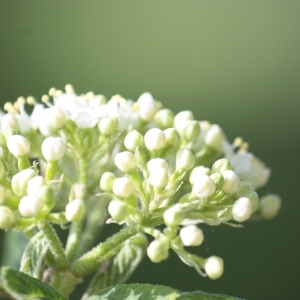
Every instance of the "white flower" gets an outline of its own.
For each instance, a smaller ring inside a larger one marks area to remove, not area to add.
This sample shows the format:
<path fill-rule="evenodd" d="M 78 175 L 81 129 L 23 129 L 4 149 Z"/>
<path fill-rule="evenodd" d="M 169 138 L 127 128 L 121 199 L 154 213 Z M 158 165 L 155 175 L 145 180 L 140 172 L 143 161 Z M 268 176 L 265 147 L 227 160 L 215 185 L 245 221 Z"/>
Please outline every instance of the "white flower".
<path fill-rule="evenodd" d="M 259 209 L 263 218 L 266 219 L 271 219 L 275 217 L 279 211 L 281 206 L 281 198 L 277 195 L 273 194 L 269 194 L 261 198 L 260 202 L 259 203 Z"/>
<path fill-rule="evenodd" d="M 224 269 L 224 264 L 223 260 L 219 257 L 215 256 L 211 256 L 206 260 L 204 268 L 205 268 L 205 271 L 208 277 L 214 280 L 219 278 L 222 276 Z"/>
<path fill-rule="evenodd" d="M 232 208 L 232 216 L 235 221 L 239 222 L 243 222 L 250 218 L 251 215 L 253 210 L 253 206 L 251 201 L 250 199 L 245 197 L 242 197 L 235 201 L 235 202 Z"/>
<path fill-rule="evenodd" d="M 240 183 L 240 179 L 239 178 L 235 172 L 230 170 L 225 170 L 222 174 L 224 179 L 224 183 L 222 189 L 226 194 L 231 194 L 235 193 L 238 188 Z"/>
<path fill-rule="evenodd" d="M 116 166 L 123 172 L 126 173 L 132 170 L 136 167 L 136 160 L 135 155 L 128 151 L 125 151 L 117 154 L 116 155 L 114 161 Z"/>
<path fill-rule="evenodd" d="M 64 156 L 66 149 L 66 145 L 62 138 L 58 137 L 54 138 L 55 137 L 48 137 L 43 141 L 41 149 L 44 157 L 47 161 L 58 161 Z"/>
<path fill-rule="evenodd" d="M 52 106 L 48 111 L 48 117 L 47 115 L 48 120 L 48 124 L 54 128 L 59 129 L 57 128 L 62 128 L 65 124 L 67 120 L 67 117 L 65 113 L 61 108 L 57 106 Z"/>
<path fill-rule="evenodd" d="M 214 194 L 216 190 L 216 187 L 214 182 L 209 176 L 202 174 L 204 175 L 199 175 L 194 182 L 192 189 L 192 193 L 200 199 L 207 198 Z"/>
<path fill-rule="evenodd" d="M 234 170 L 238 175 L 241 180 L 246 182 L 250 184 L 253 189 L 257 189 L 265 185 L 269 178 L 271 172 L 269 168 L 266 168 L 264 164 L 257 158 L 251 153 L 247 152 L 246 153 L 240 152 L 235 153 L 234 150 L 235 145 L 231 145 L 226 141 L 223 146 L 224 150 L 224 155 L 230 162 Z"/>
<path fill-rule="evenodd" d="M 190 225 L 183 227 L 180 231 L 180 236 L 182 241 L 185 246 L 197 246 L 201 245 L 204 239 L 203 231 L 201 229 L 194 225 Z"/>
<path fill-rule="evenodd" d="M 112 189 L 114 194 L 119 197 L 124 198 L 126 198 L 130 196 L 134 193 L 135 189 L 135 187 L 131 180 L 126 177 L 121 177 L 123 178 L 116 178 L 113 183 L 113 187 Z"/>
<path fill-rule="evenodd" d="M 9 207 L 4 206 L 0 206 L 0 229 L 5 230 L 10 229 L 13 224 L 15 219 L 14 215 L 12 211 Z"/>
<path fill-rule="evenodd" d="M 16 157 L 24 156 L 27 155 L 30 150 L 30 144 L 28 140 L 24 137 L 20 135 L 13 135 L 7 138 L 7 146 L 9 151 Z"/>
<path fill-rule="evenodd" d="M 144 138 L 145 145 L 147 149 L 151 151 L 154 150 L 158 150 L 164 147 L 166 143 L 166 139 L 164 134 L 163 131 L 157 128 L 153 128 L 149 130 L 148 130 L 145 135 Z"/>
<path fill-rule="evenodd" d="M 17 119 L 14 114 L 8 113 L 4 115 L 1 120 L 1 130 L 14 129 L 12 130 L 19 131 L 20 129 L 20 127 Z"/>
<path fill-rule="evenodd" d="M 68 203 L 65 208 L 66 216 L 67 221 L 71 222 L 74 221 L 81 221 L 84 216 L 86 211 L 85 206 L 82 200 L 78 199 L 74 199 L 74 200 Z"/>
<path fill-rule="evenodd" d="M 24 217 L 34 217 L 38 215 L 42 209 L 43 208 L 43 204 L 37 197 L 33 195 L 28 195 L 30 196 L 25 196 L 21 199 L 18 207 L 20 214 Z"/>

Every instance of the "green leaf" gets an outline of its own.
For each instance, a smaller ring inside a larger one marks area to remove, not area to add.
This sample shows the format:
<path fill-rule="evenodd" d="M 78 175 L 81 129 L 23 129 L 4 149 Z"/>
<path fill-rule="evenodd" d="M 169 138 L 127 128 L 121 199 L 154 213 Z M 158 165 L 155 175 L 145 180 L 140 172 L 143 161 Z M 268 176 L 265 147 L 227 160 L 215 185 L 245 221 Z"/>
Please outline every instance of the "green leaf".
<path fill-rule="evenodd" d="M 24 273 L 4 266 L 1 270 L 1 284 L 5 290 L 7 292 L 11 295 L 18 300 L 67 300 L 53 289 L 53 288 L 42 282 Z"/>
<path fill-rule="evenodd" d="M 48 250 L 48 245 L 46 240 L 42 232 L 38 232 L 28 243 L 23 254 L 21 261 L 20 271 L 38 279 L 41 279 L 43 275 L 45 261 Z"/>
<path fill-rule="evenodd" d="M 242 299 L 234 297 L 218 294 L 211 294 L 200 291 L 196 291 L 192 292 L 183 292 L 179 298 L 181 300 L 242 300 Z"/>
<path fill-rule="evenodd" d="M 141 234 L 138 234 L 125 241 L 119 253 L 115 256 L 113 260 L 108 261 L 101 265 L 98 271 L 94 276 L 87 290 L 86 295 L 91 295 L 98 291 L 110 286 L 120 284 L 126 281 L 128 278 L 136 268 L 142 259 L 145 253 L 147 245 L 147 240 L 145 236 Z"/>
<path fill-rule="evenodd" d="M 179 298 L 180 294 L 175 290 L 169 287 L 161 286 L 157 285 L 139 284 L 129 284 L 127 285 L 123 285 L 115 286 L 107 288 L 88 298 L 87 300 L 120 300 L 118 299 L 127 300 L 174 300 Z"/>

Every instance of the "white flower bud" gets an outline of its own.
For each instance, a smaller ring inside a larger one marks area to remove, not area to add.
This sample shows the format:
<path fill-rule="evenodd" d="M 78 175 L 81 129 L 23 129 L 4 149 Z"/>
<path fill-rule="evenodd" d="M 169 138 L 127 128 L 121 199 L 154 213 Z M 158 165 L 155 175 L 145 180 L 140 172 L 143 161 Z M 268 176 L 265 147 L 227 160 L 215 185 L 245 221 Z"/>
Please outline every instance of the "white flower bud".
<path fill-rule="evenodd" d="M 158 111 L 155 116 L 154 118 L 159 128 L 166 129 L 172 127 L 174 118 L 174 114 L 171 110 L 167 109 L 163 109 L 159 111 Z"/>
<path fill-rule="evenodd" d="M 106 192 L 110 192 L 112 191 L 113 183 L 116 178 L 116 177 L 113 173 L 109 172 L 106 172 L 102 174 L 100 181 L 100 187 L 102 191 Z"/>
<path fill-rule="evenodd" d="M 128 151 L 126 151 L 116 154 L 114 161 L 117 168 L 121 170 L 122 172 L 126 173 L 130 171 L 136 167 L 136 160 L 135 155 Z"/>
<path fill-rule="evenodd" d="M 146 148 L 151 151 L 154 150 L 158 150 L 164 147 L 166 143 L 166 139 L 164 134 L 162 130 L 155 128 L 153 128 L 146 132 L 145 137 L 144 135 L 144 140 Z"/>
<path fill-rule="evenodd" d="M 13 176 L 12 179 L 11 184 L 13 192 L 18 196 L 21 197 L 25 196 L 27 193 L 27 189 L 28 181 L 37 175 L 36 171 L 32 169 L 26 169 L 22 171 Z"/>
<path fill-rule="evenodd" d="M 204 239 L 203 231 L 201 229 L 194 225 L 190 225 L 183 227 L 180 231 L 180 236 L 182 241 L 185 246 L 197 246 L 201 245 Z"/>
<path fill-rule="evenodd" d="M 179 225 L 185 218 L 185 215 L 181 208 L 177 206 L 172 206 L 164 212 L 163 217 L 165 224 L 170 227 Z"/>
<path fill-rule="evenodd" d="M 195 163 L 195 159 L 193 154 L 190 150 L 185 148 L 186 149 L 181 149 L 177 152 L 176 157 L 176 170 L 180 170 L 187 171 L 191 169 L 194 165 Z"/>
<path fill-rule="evenodd" d="M 4 206 L 0 206 L 0 229 L 5 230 L 10 229 L 13 224 L 15 219 L 14 215 L 12 211 L 9 207 Z"/>
<path fill-rule="evenodd" d="M 244 196 L 242 195 L 250 190 L 250 186 L 247 182 L 241 181 L 239 186 L 236 192 L 236 196 L 239 197 Z"/>
<path fill-rule="evenodd" d="M 119 197 L 124 198 L 126 198 L 130 196 L 134 193 L 135 189 L 135 187 L 131 180 L 126 177 L 122 177 L 124 178 L 116 178 L 113 183 L 113 187 L 112 189 L 114 194 Z"/>
<path fill-rule="evenodd" d="M 144 143 L 144 139 L 142 134 L 136 130 L 132 130 L 134 131 L 129 132 L 126 136 L 124 140 L 124 144 L 126 148 L 130 151 L 135 152 L 136 147 L 141 147 Z"/>
<path fill-rule="evenodd" d="M 224 184 L 224 178 L 222 174 L 223 173 L 217 172 L 212 174 L 211 173 L 210 177 L 214 182 L 216 186 L 216 190 L 221 190 Z"/>
<path fill-rule="evenodd" d="M 227 170 L 232 170 L 231 164 L 230 164 L 229 160 L 228 160 L 224 158 L 220 159 L 216 161 L 215 162 L 212 166 L 212 173 L 218 172 L 222 172 L 221 173 Z"/>
<path fill-rule="evenodd" d="M 108 211 L 111 216 L 115 221 L 119 222 L 123 222 L 129 214 L 129 210 L 125 202 L 118 200 L 113 200 L 109 203 L 108 210 Z"/>
<path fill-rule="evenodd" d="M 37 198 L 43 202 L 43 203 L 47 205 L 48 208 L 52 208 L 55 205 L 56 201 L 55 195 L 54 192 L 51 187 L 50 187 L 46 185 L 42 185 L 38 190 L 37 195 L 36 193 Z"/>
<path fill-rule="evenodd" d="M 239 222 L 243 222 L 250 218 L 251 215 L 253 210 L 253 206 L 251 200 L 245 197 L 242 197 L 235 201 L 235 202 L 233 206 L 232 207 L 232 216 L 235 221 Z"/>
<path fill-rule="evenodd" d="M 4 202 L 5 197 L 5 193 L 4 193 L 3 189 L 0 188 L 0 204 L 1 206 Z"/>
<path fill-rule="evenodd" d="M 29 180 L 27 186 L 27 194 L 30 195 L 37 195 L 38 193 L 38 191 L 41 187 L 46 185 L 46 183 L 43 177 L 41 176 L 36 176 Z"/>
<path fill-rule="evenodd" d="M 229 170 L 225 170 L 227 171 L 222 172 L 222 174 L 224 178 L 224 184 L 222 188 L 223 191 L 227 194 L 232 194 L 236 192 L 240 184 L 240 179 L 237 174 L 233 171 Z"/>
<path fill-rule="evenodd" d="M 14 129 L 12 130 L 19 131 L 20 129 L 19 124 L 17 119 L 13 114 L 9 113 L 8 113 L 4 115 L 1 120 L 1 130 Z"/>
<path fill-rule="evenodd" d="M 13 135 L 7 138 L 7 146 L 9 151 L 16 157 L 24 156 L 27 155 L 30 150 L 30 144 L 28 140 L 24 137 L 20 135 Z"/>
<path fill-rule="evenodd" d="M 194 120 L 194 116 L 192 112 L 190 111 L 180 111 L 174 118 L 174 128 L 179 131 L 181 128 L 183 123 L 185 123 L 187 121 Z"/>
<path fill-rule="evenodd" d="M 106 117 L 102 119 L 101 119 L 98 124 L 99 132 L 100 130 L 101 134 L 108 135 L 115 133 L 117 130 L 119 125 L 118 118 L 116 117 Z"/>
<path fill-rule="evenodd" d="M 57 129 L 62 128 L 65 124 L 67 120 L 67 118 L 66 114 L 61 108 L 57 106 L 53 106 L 48 110 L 46 115 L 48 119 L 48 121 L 47 123 L 52 127 Z"/>
<path fill-rule="evenodd" d="M 169 178 L 168 177 L 168 170 L 164 168 L 157 168 L 151 171 L 149 178 L 149 182 L 153 187 L 158 188 L 164 188 L 168 183 Z"/>
<path fill-rule="evenodd" d="M 203 175 L 207 175 L 209 176 L 211 172 L 210 173 L 210 169 L 203 166 L 198 166 L 194 168 L 193 169 L 191 173 L 189 178 L 189 182 L 192 184 L 194 184 L 195 180 L 200 176 Z"/>
<path fill-rule="evenodd" d="M 139 105 L 139 110 L 138 112 L 141 119 L 148 122 L 153 120 L 155 115 L 159 109 L 160 107 L 159 103 L 158 102 L 154 100 L 153 96 L 149 93 L 143 93 L 139 98 L 137 101 L 138 107 Z"/>
<path fill-rule="evenodd" d="M 43 204 L 37 197 L 33 195 L 28 195 L 30 196 L 25 196 L 21 199 L 18 207 L 20 214 L 24 217 L 34 217 L 38 215 L 42 209 L 43 208 Z"/>
<path fill-rule="evenodd" d="M 185 121 L 182 125 L 181 123 L 181 128 L 179 129 L 179 133 L 181 137 L 187 140 L 193 140 L 197 138 L 200 134 L 200 127 L 199 122 L 192 120 L 188 120 L 190 121 Z"/>
<path fill-rule="evenodd" d="M 197 179 L 194 182 L 192 189 L 192 193 L 197 197 L 200 199 L 207 198 L 211 196 L 215 193 L 216 189 L 215 183 L 214 182 L 209 176 L 205 175 L 199 175 Z"/>
<path fill-rule="evenodd" d="M 66 149 L 66 145 L 62 138 L 58 137 L 48 137 L 43 141 L 41 149 L 44 157 L 47 161 L 58 161 L 64 156 Z"/>
<path fill-rule="evenodd" d="M 212 148 L 218 151 L 221 151 L 224 138 L 223 132 L 221 128 L 217 125 L 215 124 L 211 126 L 205 137 L 205 143 Z"/>
<path fill-rule="evenodd" d="M 208 258 L 205 263 L 205 271 L 208 277 L 214 280 L 220 278 L 222 275 L 224 271 L 224 263 L 222 258 L 216 256 L 212 256 Z"/>
<path fill-rule="evenodd" d="M 177 146 L 180 140 L 180 138 L 178 132 L 173 128 L 167 128 L 169 129 L 165 129 L 163 132 L 165 136 L 167 144 L 174 146 Z"/>
<path fill-rule="evenodd" d="M 263 218 L 266 219 L 271 219 L 275 217 L 279 211 L 281 206 L 281 198 L 277 195 L 273 194 L 269 194 L 261 198 L 260 202 L 259 203 L 259 209 Z"/>
<path fill-rule="evenodd" d="M 155 263 L 159 263 L 162 261 L 167 259 L 169 255 L 168 250 L 168 245 L 165 243 L 158 240 L 153 240 L 149 245 L 147 249 L 147 254 L 150 260 Z"/>
<path fill-rule="evenodd" d="M 167 170 L 168 168 L 168 164 L 166 160 L 159 158 L 154 158 L 156 159 L 152 159 L 148 161 L 147 166 L 148 172 L 150 173 L 154 172 L 157 168 L 162 168 Z"/>
<path fill-rule="evenodd" d="M 84 203 L 79 199 L 74 199 L 74 200 L 68 203 L 65 208 L 66 216 L 67 221 L 71 222 L 74 221 L 81 221 L 83 218 L 85 214 L 86 210 Z"/>
<path fill-rule="evenodd" d="M 249 190 L 242 194 L 242 198 L 243 197 L 244 197 L 248 198 L 252 203 L 252 208 L 254 212 L 257 208 L 259 203 L 259 199 L 258 195 L 255 191 L 251 190 Z M 237 197 L 241 197 L 241 196 L 239 196 Z"/>

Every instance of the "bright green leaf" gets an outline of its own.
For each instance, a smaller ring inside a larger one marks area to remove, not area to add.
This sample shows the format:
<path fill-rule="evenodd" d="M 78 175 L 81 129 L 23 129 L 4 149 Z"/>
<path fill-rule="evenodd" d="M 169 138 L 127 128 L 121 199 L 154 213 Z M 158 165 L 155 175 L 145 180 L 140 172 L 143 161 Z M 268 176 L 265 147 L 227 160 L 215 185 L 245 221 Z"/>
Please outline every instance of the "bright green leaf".
<path fill-rule="evenodd" d="M 126 300 L 173 300 L 178 299 L 179 295 L 177 291 L 169 287 L 161 286 L 157 285 L 139 284 L 129 284 L 127 285 L 123 285 L 115 286 L 107 288 L 88 298 L 88 300 L 121 300 L 119 299 Z"/>
<path fill-rule="evenodd" d="M 4 266 L 1 270 L 1 284 L 7 292 L 15 298 L 19 300 L 67 300 L 53 289 L 53 288 L 42 282 L 24 273 Z"/>

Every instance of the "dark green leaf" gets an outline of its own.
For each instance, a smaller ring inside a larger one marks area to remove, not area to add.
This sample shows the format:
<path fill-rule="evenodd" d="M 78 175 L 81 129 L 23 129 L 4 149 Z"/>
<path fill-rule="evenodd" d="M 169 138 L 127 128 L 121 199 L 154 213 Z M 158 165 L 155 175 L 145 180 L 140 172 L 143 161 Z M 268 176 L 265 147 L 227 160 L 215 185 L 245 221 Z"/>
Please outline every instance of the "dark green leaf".
<path fill-rule="evenodd" d="M 53 288 L 42 282 L 24 273 L 4 266 L 1 270 L 1 284 L 4 288 L 6 292 L 7 292 L 11 295 L 16 299 L 21 300 L 67 300 L 53 289 Z"/>
<path fill-rule="evenodd" d="M 242 299 L 234 297 L 218 294 L 211 294 L 205 293 L 201 291 L 195 291 L 193 292 L 183 292 L 179 298 L 181 300 L 242 300 Z"/>
<path fill-rule="evenodd" d="M 121 300 L 119 299 L 126 300 L 173 300 L 177 299 L 181 295 L 177 291 L 169 287 L 161 286 L 157 285 L 139 284 L 130 284 L 128 285 L 123 285 L 115 286 L 107 288 L 88 298 L 88 300 Z"/>

